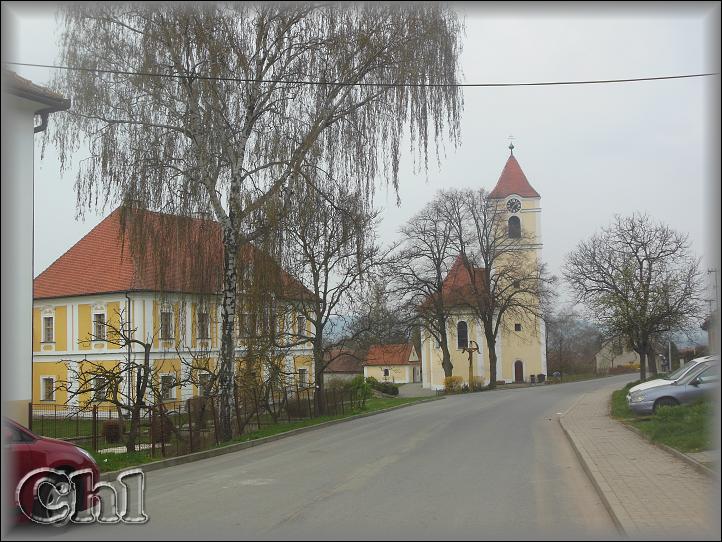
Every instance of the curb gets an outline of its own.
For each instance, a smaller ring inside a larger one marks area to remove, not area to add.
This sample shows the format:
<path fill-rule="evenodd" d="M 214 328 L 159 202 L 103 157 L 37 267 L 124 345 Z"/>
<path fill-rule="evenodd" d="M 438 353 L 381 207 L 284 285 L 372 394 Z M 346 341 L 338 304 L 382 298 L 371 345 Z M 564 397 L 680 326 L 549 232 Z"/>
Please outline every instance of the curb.
<path fill-rule="evenodd" d="M 604 506 L 620 534 L 624 536 L 629 536 L 623 526 L 621 521 L 615 512 L 612 504 L 608 499 L 591 469 L 589 465 L 592 462 L 587 460 L 584 453 L 577 445 L 574 438 L 569 432 L 563 422 L 563 417 L 572 410 L 581 397 L 564 413 L 558 417 L 559 424 L 571 445 L 582 467 L 598 494 Z"/>
<path fill-rule="evenodd" d="M 667 452 L 684 461 L 697 471 L 719 481 L 719 474 L 692 458 L 686 454 L 667 445 L 653 441 L 639 429 L 619 420 L 612 418 L 615 422 L 616 421 L 629 430 L 633 432 L 651 444 Z"/>
<path fill-rule="evenodd" d="M 100 481 L 114 481 L 117 475 L 130 469 L 141 469 L 144 473 L 197 461 L 239 451 L 304 433 L 349 421 L 385 413 L 411 406 L 443 399 L 445 397 L 432 397 L 371 412 L 359 414 L 335 420 L 326 421 L 315 425 L 294 429 L 278 434 L 220 447 L 134 466 L 130 466 L 120 470 L 104 472 L 100 474 Z"/>

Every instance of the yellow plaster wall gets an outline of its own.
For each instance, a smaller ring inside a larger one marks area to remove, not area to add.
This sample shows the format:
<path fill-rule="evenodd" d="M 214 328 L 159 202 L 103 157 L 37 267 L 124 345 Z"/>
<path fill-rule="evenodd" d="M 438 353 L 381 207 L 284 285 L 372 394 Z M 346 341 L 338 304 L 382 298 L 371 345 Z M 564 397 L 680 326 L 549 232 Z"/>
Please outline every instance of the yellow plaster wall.
<path fill-rule="evenodd" d="M 78 304 L 78 330 L 79 350 L 90 350 L 92 345 L 91 340 L 92 335 L 91 308 L 91 304 Z"/>
<path fill-rule="evenodd" d="M 33 363 L 32 402 L 35 404 L 65 404 L 68 395 L 66 389 L 57 389 L 58 384 L 62 382 L 66 382 L 68 378 L 67 366 L 62 362 L 41 362 L 37 361 Z M 42 400 L 41 377 L 54 377 L 56 389 L 54 401 L 46 401 Z"/>

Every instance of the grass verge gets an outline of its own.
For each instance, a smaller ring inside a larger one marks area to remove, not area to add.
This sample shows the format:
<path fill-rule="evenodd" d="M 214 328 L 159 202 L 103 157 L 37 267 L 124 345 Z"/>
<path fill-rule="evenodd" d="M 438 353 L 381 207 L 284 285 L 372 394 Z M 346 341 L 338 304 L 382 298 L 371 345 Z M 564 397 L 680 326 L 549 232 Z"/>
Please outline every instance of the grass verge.
<path fill-rule="evenodd" d="M 325 416 L 288 423 L 279 423 L 263 427 L 259 430 L 245 434 L 242 436 L 214 447 L 218 448 L 230 445 L 271 436 L 297 429 L 317 425 L 326 422 L 350 417 L 355 415 L 377 411 L 392 407 L 428 399 L 428 397 L 413 397 L 409 398 L 372 398 L 367 401 L 365 407 L 347 411 L 343 414 Z M 107 472 L 129 468 L 162 459 L 159 452 L 154 458 L 146 451 L 131 453 L 109 453 L 103 454 L 90 451 L 97 463 L 101 472 Z"/>
<path fill-rule="evenodd" d="M 626 395 L 629 388 L 640 382 L 632 382 L 622 389 L 613 391 L 611 405 L 611 416 L 636 428 L 652 441 L 666 445 L 686 453 L 692 453 L 707 450 L 713 447 L 712 437 L 713 419 L 715 415 L 712 403 L 707 401 L 694 404 L 659 408 L 656 414 L 649 416 L 637 416 L 629 408 L 626 401 Z"/>

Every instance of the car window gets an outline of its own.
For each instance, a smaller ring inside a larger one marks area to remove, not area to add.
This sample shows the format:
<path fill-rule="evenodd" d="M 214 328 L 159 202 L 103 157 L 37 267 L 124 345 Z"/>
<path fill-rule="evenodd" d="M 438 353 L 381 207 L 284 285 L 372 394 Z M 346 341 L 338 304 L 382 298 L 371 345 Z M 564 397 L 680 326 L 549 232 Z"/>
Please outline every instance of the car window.
<path fill-rule="evenodd" d="M 32 441 L 32 439 L 29 439 L 25 433 L 21 431 L 17 428 L 13 426 L 9 425 L 3 425 L 3 439 L 5 444 L 18 443 L 24 443 Z"/>
<path fill-rule="evenodd" d="M 694 369 L 699 367 L 699 362 L 691 362 L 686 365 L 679 368 L 675 371 L 664 377 L 665 380 L 676 380 L 683 376 L 690 371 Z"/>
<path fill-rule="evenodd" d="M 699 374 L 696 379 L 701 383 L 706 383 L 715 382 L 719 381 L 720 377 L 720 369 L 719 365 L 713 365 Z"/>

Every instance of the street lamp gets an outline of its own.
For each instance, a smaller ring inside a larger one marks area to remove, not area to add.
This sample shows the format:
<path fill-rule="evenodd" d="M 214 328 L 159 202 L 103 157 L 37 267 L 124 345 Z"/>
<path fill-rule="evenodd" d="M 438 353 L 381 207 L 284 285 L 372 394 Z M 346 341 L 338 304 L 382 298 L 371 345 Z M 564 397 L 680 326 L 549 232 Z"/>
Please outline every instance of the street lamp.
<path fill-rule="evenodd" d="M 473 364 L 472 360 L 473 358 L 473 352 L 479 352 L 478 342 L 469 339 L 469 346 L 461 349 L 463 352 L 467 352 L 469 356 L 469 377 L 468 382 L 469 390 L 473 389 L 472 388 Z M 470 346 L 473 344 L 475 346 Z"/>

